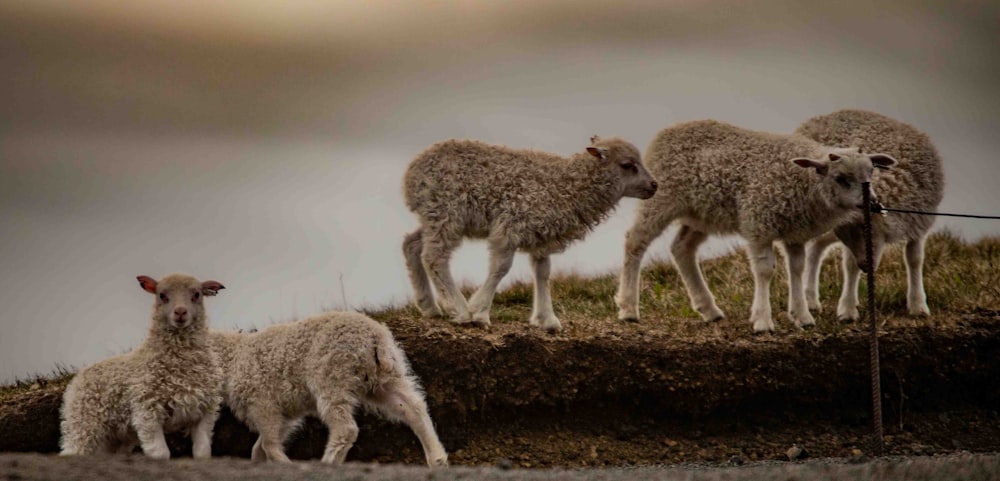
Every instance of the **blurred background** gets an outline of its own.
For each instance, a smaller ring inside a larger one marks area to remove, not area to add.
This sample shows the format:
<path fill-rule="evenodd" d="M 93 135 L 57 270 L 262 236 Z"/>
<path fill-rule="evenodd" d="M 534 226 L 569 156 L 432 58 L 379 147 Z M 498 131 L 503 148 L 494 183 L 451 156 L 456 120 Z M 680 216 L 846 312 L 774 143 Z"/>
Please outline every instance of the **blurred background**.
<path fill-rule="evenodd" d="M 948 185 L 941 210 L 996 215 L 1000 209 L 997 120 L 1000 116 L 1000 4 L 994 1 L 842 0 L 838 2 L 710 0 L 512 0 L 504 2 L 348 0 L 141 1 L 0 0 L 0 383 L 47 373 L 58 364 L 78 367 L 136 346 L 147 333 L 151 297 L 140 290 L 134 276 L 185 272 L 224 283 L 228 288 L 208 303 L 213 325 L 222 328 L 262 326 L 333 308 L 373 307 L 408 302 L 410 292 L 400 247 L 403 235 L 418 225 L 401 198 L 401 173 L 415 154 L 434 142 L 455 136 L 567 154 L 582 150 L 592 134 L 624 136 L 643 150 L 658 130 L 677 122 L 711 117 L 758 130 L 789 132 L 808 117 L 847 107 L 871 109 L 912 124 L 929 134 L 944 158 Z M 556 272 L 602 273 L 618 269 L 624 236 L 637 201 L 625 199 L 611 219 L 553 261 Z M 452 261 L 455 278 L 479 285 L 487 271 L 485 246 L 468 241 Z M 1000 234 L 1000 222 L 940 219 L 937 224 L 970 239 Z M 728 251 L 740 242 L 726 237 L 703 247 L 703 257 Z M 528 261 L 519 255 L 508 281 L 529 278 Z M 673 228 L 653 246 L 652 254 L 665 258 Z"/>

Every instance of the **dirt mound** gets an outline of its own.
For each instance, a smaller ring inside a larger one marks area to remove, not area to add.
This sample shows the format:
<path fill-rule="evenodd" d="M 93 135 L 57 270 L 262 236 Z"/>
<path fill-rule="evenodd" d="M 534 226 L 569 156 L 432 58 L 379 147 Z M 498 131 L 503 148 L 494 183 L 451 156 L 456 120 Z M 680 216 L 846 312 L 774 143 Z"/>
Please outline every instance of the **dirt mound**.
<path fill-rule="evenodd" d="M 791 445 L 802 446 L 810 456 L 853 456 L 867 451 L 870 420 L 869 354 L 867 338 L 850 327 L 832 335 L 816 331 L 780 333 L 774 336 L 751 337 L 743 324 L 696 324 L 700 335 L 678 336 L 649 326 L 610 323 L 596 327 L 570 323 L 565 335 L 547 336 L 518 323 L 497 324 L 489 331 L 458 328 L 437 322 L 401 318 L 388 320 L 424 385 L 434 421 L 454 464 L 493 464 L 500 458 L 522 467 L 618 465 L 707 461 L 734 462 L 783 458 Z M 888 454 L 933 454 L 963 450 L 1000 451 L 1000 337 L 994 312 L 955 318 L 938 326 L 901 322 L 886 328 L 881 337 L 884 418 Z M 58 448 L 58 413 L 62 386 L 38 386 L 0 401 L 0 451 L 55 452 Z M 359 421 L 361 432 L 348 460 L 423 463 L 418 441 L 406 428 L 365 415 Z M 255 437 L 226 412 L 217 426 L 213 449 L 218 456 L 248 456 Z M 292 458 L 318 458 L 324 446 L 325 429 L 311 420 L 288 446 Z M 190 452 L 189 441 L 172 437 L 172 448 L 179 456 Z"/>

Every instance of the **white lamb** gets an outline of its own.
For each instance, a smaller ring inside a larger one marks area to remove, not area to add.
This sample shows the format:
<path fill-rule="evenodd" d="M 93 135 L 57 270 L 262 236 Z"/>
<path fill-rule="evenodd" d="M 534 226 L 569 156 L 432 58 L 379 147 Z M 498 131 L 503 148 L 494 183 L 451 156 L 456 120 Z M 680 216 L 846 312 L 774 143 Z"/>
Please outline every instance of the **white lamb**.
<path fill-rule="evenodd" d="M 212 339 L 225 372 L 224 401 L 237 418 L 260 434 L 251 453 L 252 460 L 289 461 L 282 444 L 308 414 L 318 417 L 330 430 L 322 462 L 341 464 L 359 434 L 353 411 L 360 405 L 391 420 L 401 421 L 410 427 L 421 441 L 428 466 L 447 466 L 447 455 L 436 434 L 423 396 L 406 358 L 387 327 L 359 313 L 345 312 L 329 312 L 288 324 L 277 324 L 255 333 L 213 332 Z"/>
<path fill-rule="evenodd" d="M 167 460 L 171 455 L 165 439 L 165 432 L 186 431 L 192 436 L 194 458 L 211 457 L 211 438 L 221 400 L 222 373 L 217 356 L 210 345 L 203 296 L 215 296 L 225 286 L 215 281 L 201 282 L 187 275 L 171 274 L 158 281 L 144 275 L 137 278 L 143 289 L 156 296 L 149 335 L 142 345 L 126 354 L 106 359 L 82 370 L 72 380 L 65 391 L 61 413 L 61 455 L 87 455 L 97 453 L 129 453 L 139 444 L 146 456 Z"/>
<path fill-rule="evenodd" d="M 519 251 L 530 254 L 535 278 L 534 301 L 530 324 L 555 333 L 563 328 L 555 315 L 549 291 L 550 255 L 562 251 L 573 242 L 582 238 L 609 215 L 622 197 L 650 198 L 656 191 L 657 184 L 642 165 L 639 152 L 632 144 L 617 138 L 601 139 L 594 136 L 585 152 L 566 158 L 544 152 L 521 150 L 474 141 L 448 140 L 431 146 L 412 161 L 404 177 L 404 194 L 408 208 L 419 217 L 421 227 L 404 238 L 403 249 L 417 305 L 425 316 L 440 316 L 443 311 L 451 313 L 455 324 L 489 325 L 491 304 L 497 287 L 512 265 L 514 254 Z M 449 264 L 451 254 L 465 238 L 486 239 L 490 255 L 489 273 L 485 282 L 467 302 L 452 279 Z M 439 303 L 435 303 L 430 281 L 438 291 Z"/>
<path fill-rule="evenodd" d="M 841 110 L 832 113 L 811 118 L 797 128 L 796 133 L 826 144 L 840 146 L 856 146 L 864 151 L 877 151 L 892 154 L 900 163 L 890 171 L 880 172 L 872 178 L 873 189 L 879 193 L 880 200 L 887 206 L 898 209 L 935 212 L 942 199 L 945 181 L 940 157 L 928 136 L 910 125 L 876 113 L 862 110 Z M 907 305 L 910 315 L 925 316 L 930 314 L 923 285 L 924 241 L 935 220 L 934 216 L 903 213 L 892 213 L 886 216 L 874 216 L 872 224 L 873 258 L 876 270 L 885 245 L 896 242 L 905 242 L 904 258 L 908 277 Z M 859 318 L 857 293 L 860 269 L 867 270 L 862 223 L 855 222 L 838 226 L 833 232 L 816 239 L 807 246 L 806 291 L 809 307 L 814 310 L 820 310 L 818 287 L 821 262 L 828 247 L 839 240 L 846 245 L 842 265 L 844 281 L 837 311 L 840 320 L 855 320 Z"/>
<path fill-rule="evenodd" d="M 774 331 L 768 290 L 775 265 L 774 242 L 779 241 L 785 245 L 789 276 L 789 316 L 798 327 L 812 326 L 815 322 L 807 307 L 802 281 L 805 242 L 861 214 L 862 183 L 870 180 L 874 165 L 888 167 L 896 163 L 892 157 L 884 154 L 859 154 L 857 150 L 826 147 L 804 137 L 751 131 L 720 122 L 707 120 L 680 124 L 661 131 L 651 143 L 646 155 L 650 170 L 661 186 L 655 196 L 639 206 L 635 223 L 626 236 L 624 265 L 616 298 L 620 320 L 638 320 L 639 275 L 641 260 L 650 243 L 675 220 L 682 224 L 671 248 L 674 261 L 685 284 L 693 307 L 708 321 L 724 317 L 706 283 L 696 260 L 697 247 L 711 234 L 737 233 L 745 238 L 755 282 L 755 291 L 750 318 L 755 332 Z"/>

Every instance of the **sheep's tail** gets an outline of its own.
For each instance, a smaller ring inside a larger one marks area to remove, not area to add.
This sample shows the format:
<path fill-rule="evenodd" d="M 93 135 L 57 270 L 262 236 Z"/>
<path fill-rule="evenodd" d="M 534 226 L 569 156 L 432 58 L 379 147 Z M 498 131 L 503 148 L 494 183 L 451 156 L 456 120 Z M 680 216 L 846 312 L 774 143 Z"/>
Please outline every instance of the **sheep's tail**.
<path fill-rule="evenodd" d="M 395 340 L 386 326 L 380 324 L 374 334 L 373 354 L 376 373 L 375 386 L 381 385 L 405 378 L 413 378 L 407 357 Z"/>

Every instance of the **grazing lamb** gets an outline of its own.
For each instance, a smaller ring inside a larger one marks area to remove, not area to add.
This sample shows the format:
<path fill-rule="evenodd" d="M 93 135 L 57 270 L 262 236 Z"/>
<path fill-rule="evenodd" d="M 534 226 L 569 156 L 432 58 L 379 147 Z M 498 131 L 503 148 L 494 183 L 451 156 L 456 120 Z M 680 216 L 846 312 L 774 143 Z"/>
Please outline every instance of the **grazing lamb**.
<path fill-rule="evenodd" d="M 329 436 L 322 462 L 341 464 L 357 438 L 358 430 L 353 411 L 360 405 L 389 419 L 402 421 L 412 429 L 422 444 L 428 466 L 447 466 L 447 455 L 436 434 L 423 397 L 405 356 L 387 327 L 359 313 L 329 312 L 296 322 L 275 325 L 255 333 L 213 332 L 212 339 L 225 372 L 224 401 L 238 419 L 260 434 L 251 454 L 253 460 L 290 461 L 281 446 L 306 415 L 317 416 L 329 429 Z"/>
<path fill-rule="evenodd" d="M 441 316 L 443 311 L 452 313 L 452 323 L 489 326 L 492 300 L 498 285 L 511 266 L 516 251 L 530 254 L 535 278 L 534 300 L 530 323 L 552 333 L 563 329 L 553 310 L 548 284 L 551 254 L 561 252 L 573 242 L 582 238 L 609 215 L 622 197 L 650 198 L 657 191 L 657 184 L 643 166 L 636 146 L 618 138 L 602 139 L 594 136 L 585 152 L 566 158 L 543 152 L 515 149 L 467 140 L 448 140 L 431 146 L 412 161 L 404 177 L 404 194 L 408 208 L 419 217 L 421 227 L 404 238 L 403 249 L 417 305 L 425 316 Z M 464 238 L 487 239 L 490 256 L 489 273 L 485 282 L 467 302 L 452 279 L 449 264 L 451 254 Z M 438 291 L 439 303 L 435 303 L 430 280 Z"/>
<path fill-rule="evenodd" d="M 146 456 L 167 460 L 171 455 L 164 437 L 165 432 L 188 431 L 192 438 L 194 458 L 211 457 L 211 437 L 221 401 L 222 373 L 217 356 L 210 345 L 203 296 L 215 296 L 224 286 L 215 281 L 201 282 L 187 275 L 171 274 L 158 281 L 146 276 L 137 277 L 143 289 L 156 296 L 149 335 L 142 345 L 129 353 L 106 359 L 82 370 L 72 380 L 65 391 L 61 413 L 61 455 L 84 455 L 98 453 L 130 453 L 138 442 Z"/>
<path fill-rule="evenodd" d="M 896 163 L 892 157 L 884 154 L 859 154 L 856 149 L 833 149 L 802 137 L 751 131 L 716 121 L 707 120 L 679 124 L 661 131 L 651 143 L 646 155 L 650 170 L 661 186 L 656 195 L 639 207 L 635 223 L 626 236 L 624 265 L 616 298 L 621 320 L 638 320 L 639 275 L 641 260 L 650 243 L 677 219 L 681 225 L 671 248 L 674 261 L 685 284 L 693 307 L 708 321 L 724 317 L 707 286 L 696 260 L 697 247 L 711 234 L 738 233 L 746 239 L 749 258 L 755 281 L 755 290 L 750 319 L 755 332 L 774 331 L 769 298 L 769 287 L 775 264 L 774 241 L 781 241 L 785 246 L 789 275 L 789 315 L 796 326 L 805 327 L 815 324 L 806 304 L 801 280 L 806 242 L 861 213 L 862 184 L 871 178 L 874 164 L 886 168 Z"/>
<path fill-rule="evenodd" d="M 855 146 L 866 152 L 883 152 L 893 156 L 900 162 L 892 171 L 876 173 L 872 179 L 872 187 L 886 207 L 935 212 L 943 197 L 944 179 L 941 161 L 928 136 L 909 125 L 876 113 L 860 110 L 843 110 L 809 119 L 797 129 L 796 133 L 825 144 L 837 146 Z M 839 239 L 846 245 L 842 266 L 844 281 L 837 311 L 840 320 L 855 320 L 859 318 L 857 293 L 860 270 L 867 270 L 862 222 L 852 222 L 839 227 L 807 244 L 806 277 L 806 292 L 809 308 L 818 311 L 821 307 L 818 290 L 821 263 L 828 247 Z M 908 275 L 907 307 L 911 315 L 929 315 L 922 277 L 925 238 L 934 221 L 934 216 L 900 213 L 892 213 L 886 216 L 873 216 L 873 258 L 876 269 L 886 244 L 905 241 L 905 263 Z"/>

